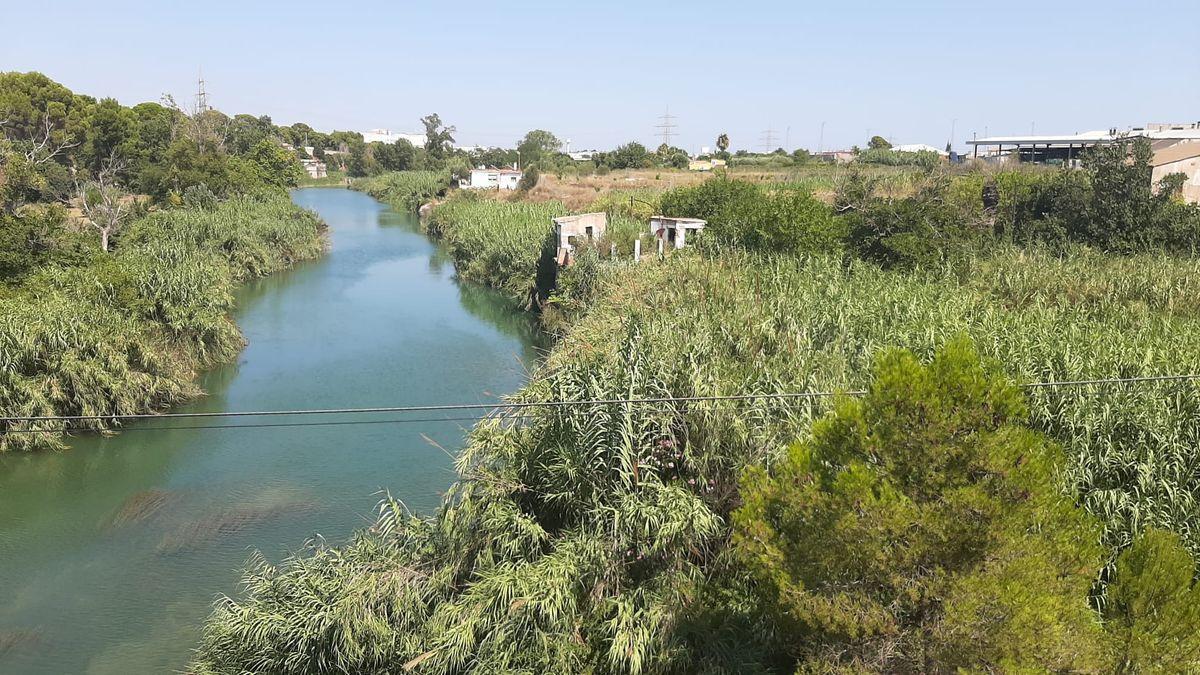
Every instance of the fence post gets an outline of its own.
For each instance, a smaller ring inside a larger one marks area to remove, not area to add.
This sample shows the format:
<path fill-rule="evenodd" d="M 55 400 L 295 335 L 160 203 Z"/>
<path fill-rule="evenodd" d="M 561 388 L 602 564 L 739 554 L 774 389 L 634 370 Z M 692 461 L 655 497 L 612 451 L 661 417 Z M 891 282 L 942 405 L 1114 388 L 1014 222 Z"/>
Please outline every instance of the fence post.
<path fill-rule="evenodd" d="M 635 239 L 634 246 L 634 262 L 640 261 L 640 254 L 641 244 L 640 239 Z"/>
<path fill-rule="evenodd" d="M 616 259 L 617 255 L 617 247 L 615 243 L 610 243 L 610 259 Z"/>

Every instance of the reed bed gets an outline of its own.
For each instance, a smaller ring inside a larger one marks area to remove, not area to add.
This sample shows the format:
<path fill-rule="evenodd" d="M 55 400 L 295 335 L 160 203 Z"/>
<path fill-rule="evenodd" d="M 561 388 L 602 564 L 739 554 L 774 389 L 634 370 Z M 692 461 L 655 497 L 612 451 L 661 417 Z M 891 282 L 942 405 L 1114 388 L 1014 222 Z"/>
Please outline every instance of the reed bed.
<path fill-rule="evenodd" d="M 197 672 L 392 671 L 419 666 L 422 672 L 609 672 L 696 671 L 742 672 L 754 658 L 758 629 L 748 621 L 739 640 L 694 614 L 696 599 L 740 583 L 725 555 L 728 516 L 738 503 L 737 477 L 747 465 L 769 464 L 834 402 L 829 398 L 607 405 L 538 409 L 478 424 L 457 464 L 461 478 L 433 518 L 412 517 L 396 502 L 384 502 L 378 524 L 341 548 L 319 547 L 276 566 L 256 558 L 246 575 L 243 599 L 222 599 L 207 626 Z M 1196 262 L 1161 257 L 1147 273 L 1129 261 L 1081 251 L 1072 260 L 1013 250 L 944 271 L 898 273 L 839 258 L 764 256 L 710 249 L 678 253 L 660 263 L 599 265 L 584 308 L 527 386 L 513 398 L 518 401 L 652 398 L 856 389 L 865 383 L 870 363 L 879 351 L 901 345 L 928 359 L 941 344 L 964 333 L 1023 382 L 1200 372 L 1200 320 L 1193 311 Z M 1200 394 L 1195 383 L 1030 389 L 1031 423 L 1065 445 L 1069 458 L 1061 486 L 1104 521 L 1111 551 L 1151 524 L 1181 532 L 1195 552 L 1200 484 Z"/>
<path fill-rule="evenodd" d="M 361 191 L 400 210 L 412 212 L 446 192 L 450 186 L 450 174 L 444 171 L 397 171 L 354 180 L 351 185 L 353 189 Z"/>
<path fill-rule="evenodd" d="M 566 214 L 566 209 L 558 202 L 542 202 L 538 203 L 499 201 L 468 194 L 461 194 L 434 208 L 427 219 L 426 228 L 429 234 L 443 242 L 453 257 L 460 279 L 500 289 L 518 301 L 526 301 L 534 290 L 539 265 L 549 246 L 553 246 L 553 218 Z"/>
<path fill-rule="evenodd" d="M 213 210 L 179 209 L 156 213 L 130 225 L 117 242 L 114 254 L 94 257 L 89 265 L 63 268 L 50 267 L 31 275 L 14 294 L 0 299 L 0 412 L 3 416 L 124 415 L 153 411 L 202 393 L 192 381 L 198 370 L 233 358 L 244 343 L 230 316 L 233 289 L 239 281 L 281 270 L 297 261 L 317 257 L 324 249 L 324 225 L 311 213 L 298 209 L 283 194 L 273 197 L 232 199 Z M 4 423 L 0 451 L 62 448 L 62 422 Z M 113 424 L 99 420 L 72 424 L 72 429 L 108 430 Z"/>

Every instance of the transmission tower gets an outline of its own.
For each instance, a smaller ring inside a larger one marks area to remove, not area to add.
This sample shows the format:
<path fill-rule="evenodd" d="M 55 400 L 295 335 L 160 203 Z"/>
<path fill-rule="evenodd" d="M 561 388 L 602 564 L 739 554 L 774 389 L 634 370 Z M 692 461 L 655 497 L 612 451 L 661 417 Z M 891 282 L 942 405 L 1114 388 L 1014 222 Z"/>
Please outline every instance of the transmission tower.
<path fill-rule="evenodd" d="M 195 111 L 197 114 L 207 112 L 209 108 L 206 89 L 205 88 L 205 81 L 201 70 L 198 75 L 198 83 L 196 96 Z"/>
<path fill-rule="evenodd" d="M 657 118 L 662 122 L 655 126 L 661 136 L 663 144 L 672 147 L 671 138 L 677 135 L 675 131 L 677 125 L 674 121 L 677 117 L 669 113 L 669 105 L 665 113 Z"/>
<path fill-rule="evenodd" d="M 769 154 L 777 147 L 776 142 L 776 132 L 769 125 L 760 138 L 762 145 L 764 154 Z"/>

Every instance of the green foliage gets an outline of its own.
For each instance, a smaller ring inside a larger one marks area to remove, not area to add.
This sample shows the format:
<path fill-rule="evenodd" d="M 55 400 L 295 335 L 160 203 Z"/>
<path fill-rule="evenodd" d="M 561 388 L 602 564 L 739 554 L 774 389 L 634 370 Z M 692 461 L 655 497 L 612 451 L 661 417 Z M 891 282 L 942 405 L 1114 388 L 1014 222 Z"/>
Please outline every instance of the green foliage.
<path fill-rule="evenodd" d="M 453 135 L 456 130 L 454 126 L 445 126 L 437 112 L 424 117 L 420 120 L 424 128 L 426 138 L 425 149 L 429 156 L 435 160 L 440 160 L 444 159 L 454 141 Z"/>
<path fill-rule="evenodd" d="M 651 165 L 652 161 L 646 147 L 637 142 L 631 142 L 620 146 L 610 152 L 596 154 L 594 161 L 599 165 L 611 169 L 626 169 L 645 168 Z"/>
<path fill-rule="evenodd" d="M 811 440 L 795 444 L 772 470 L 750 469 L 742 484 L 743 505 L 733 515 L 735 551 L 755 576 L 804 672 L 861 671 L 883 672 L 1026 671 L 1090 671 L 1104 659 L 1100 622 L 1087 603 L 1089 589 L 1102 563 L 1096 522 L 1064 497 L 1052 480 L 1062 457 L 1058 447 L 1023 426 L 1027 411 L 1021 392 L 992 367 L 982 364 L 969 342 L 956 340 L 942 349 L 926 367 L 908 352 L 895 351 L 879 356 L 866 397 L 841 401 L 834 412 L 814 425 Z"/>
<path fill-rule="evenodd" d="M 882 136 L 876 135 L 870 138 L 868 142 L 868 150 L 889 150 L 892 148 L 892 144 Z"/>
<path fill-rule="evenodd" d="M 934 268 L 948 261 L 957 261 L 981 245 L 984 235 L 966 211 L 947 198 L 948 183 L 936 179 L 927 183 L 914 195 L 897 199 L 877 196 L 870 181 L 853 174 L 842 186 L 835 200 L 837 208 L 848 224 L 848 243 L 858 256 L 888 267 L 914 268 Z"/>
<path fill-rule="evenodd" d="M 1083 156 L 1084 172 L 1065 170 L 1045 175 L 1015 198 L 1013 236 L 1017 241 L 1040 241 L 1055 245 L 1071 242 L 1083 243 L 1106 250 L 1125 253 L 1155 249 L 1189 254 L 1194 252 L 1200 239 L 1200 206 L 1183 204 L 1174 199 L 1169 184 L 1162 190 L 1151 184 L 1151 161 L 1153 153 L 1148 139 L 1137 139 L 1097 147 Z"/>
<path fill-rule="evenodd" d="M 518 192 L 527 192 L 536 186 L 540 178 L 540 171 L 536 165 L 531 165 L 524 170 L 520 179 L 517 185 Z"/>
<path fill-rule="evenodd" d="M 517 420 L 486 422 L 473 431 L 458 465 L 461 478 L 436 516 L 410 521 L 389 505 L 378 525 L 341 549 L 322 548 L 271 566 L 253 566 L 242 595 L 218 604 L 198 659 L 212 672 L 395 672 L 418 659 L 415 672 L 764 672 L 779 641 L 727 545 L 731 513 L 739 506 L 738 477 L 747 466 L 769 466 L 829 408 L 824 399 L 758 400 L 537 409 Z M 966 333 L 986 358 L 1002 363 L 1018 382 L 1193 372 L 1200 367 L 1200 262 L 1158 257 L 1117 258 L 1086 250 L 1065 259 L 1036 252 L 1003 250 L 960 271 L 910 275 L 840 258 L 762 256 L 727 248 L 706 256 L 688 249 L 653 264 L 598 264 L 588 287 L 589 301 L 515 400 L 523 402 L 863 389 L 879 354 L 899 345 L 928 360 L 944 342 Z M 1199 483 L 1193 470 L 1200 399 L 1190 382 L 1147 387 L 1040 388 L 1027 391 L 1028 424 L 1065 447 L 1061 477 L 1066 492 L 1099 520 L 1109 551 L 1152 523 L 1183 533 L 1193 550 Z M 429 227 L 443 229 L 451 209 L 497 214 L 497 221 L 473 231 L 497 251 L 516 230 L 498 215 L 531 207 L 458 197 L 435 210 Z M 1011 604 L 1045 592 L 1017 569 Z M 529 219 L 529 245 L 549 229 L 549 213 Z M 984 636 L 984 647 L 1010 640 L 1011 631 Z M 1077 569 L 1046 588 L 1075 583 Z M 956 588 L 956 598 L 978 597 L 971 588 Z"/>
<path fill-rule="evenodd" d="M 1200 660 L 1200 589 L 1195 580 L 1195 562 L 1176 534 L 1152 528 L 1135 539 L 1131 547 L 1121 553 L 1116 562 L 1114 579 L 1109 586 L 1105 617 L 1116 648 L 1117 673 L 1167 672 L 1193 672 Z"/>
<path fill-rule="evenodd" d="M 160 202 L 176 201 L 187 188 L 204 183 L 218 198 L 295 186 L 305 174 L 295 155 L 283 147 L 284 142 L 313 145 L 315 154 L 345 139 L 345 133 L 325 135 L 301 123 L 284 128 L 274 126 L 269 117 L 238 115 L 231 118 L 213 109 L 189 115 L 168 98 L 166 105 L 145 102 L 128 109 L 112 98 L 98 100 L 76 94 L 38 73 L 0 73 L 0 165 L 5 176 L 17 176 L 14 186 L 1 186 L 0 203 L 10 212 L 24 203 L 64 201 L 74 195 L 73 170 L 82 173 L 81 179 L 91 177 L 113 159 L 122 169 L 116 179 L 123 190 L 151 195 Z"/>
<path fill-rule="evenodd" d="M 449 189 L 450 177 L 448 173 L 440 171 L 402 171 L 381 174 L 373 177 L 355 180 L 352 184 L 352 188 L 364 192 L 401 210 L 408 211 L 415 211 L 423 205 L 443 194 Z"/>
<path fill-rule="evenodd" d="M 874 164 L 890 166 L 916 166 L 930 171 L 942 164 L 942 158 L 934 151 L 924 151 L 910 152 L 893 150 L 889 147 L 873 148 L 858 153 L 854 162 L 865 164 Z"/>
<path fill-rule="evenodd" d="M 523 167 L 531 167 L 547 161 L 559 152 L 562 146 L 562 142 L 550 132 L 541 129 L 529 131 L 517 145 L 516 149 Z"/>
<path fill-rule="evenodd" d="M 662 208 L 665 215 L 703 218 L 708 222 L 705 232 L 724 242 L 754 250 L 799 253 L 825 253 L 841 251 L 846 226 L 828 206 L 817 200 L 807 191 L 786 189 L 767 191 L 752 183 L 715 177 L 699 185 L 673 190 L 662 197 Z"/>
<path fill-rule="evenodd" d="M 283 194 L 261 199 L 237 198 L 208 210 L 183 209 L 158 212 L 133 222 L 120 234 L 115 254 L 82 258 L 72 265 L 48 264 L 32 272 L 13 294 L 0 299 L 0 416 L 113 415 L 140 413 L 157 409 L 200 393 L 192 382 L 196 370 L 233 357 L 243 343 L 230 317 L 233 286 L 241 280 L 279 270 L 298 260 L 315 257 L 323 250 L 322 227 L 316 217 L 293 206 Z M 64 430 L 63 423 L 8 422 L 2 428 L 20 432 L 0 434 L 0 451 L 62 447 L 59 435 L 26 432 L 30 430 Z M 90 421 L 71 428 L 109 429 L 107 421 Z"/>
<path fill-rule="evenodd" d="M 459 276 L 463 279 L 501 289 L 517 301 L 528 302 L 534 290 L 539 264 L 553 238 L 553 218 L 567 213 L 560 202 L 535 203 L 498 201 L 465 194 L 460 194 L 433 209 L 426 222 L 427 231 L 444 242 L 455 261 Z"/>

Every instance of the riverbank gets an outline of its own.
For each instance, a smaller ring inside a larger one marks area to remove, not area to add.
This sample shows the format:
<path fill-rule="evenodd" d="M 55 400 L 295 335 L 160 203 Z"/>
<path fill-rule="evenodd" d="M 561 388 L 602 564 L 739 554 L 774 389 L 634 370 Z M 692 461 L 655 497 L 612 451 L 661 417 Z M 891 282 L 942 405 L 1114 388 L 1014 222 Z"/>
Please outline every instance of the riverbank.
<path fill-rule="evenodd" d="M 238 592 L 241 569 L 253 550 L 277 561 L 312 540 L 343 541 L 369 521 L 382 490 L 397 496 L 416 513 L 433 513 L 455 476 L 450 453 L 461 449 L 467 423 L 460 413 L 408 415 L 291 416 L 285 419 L 150 418 L 130 423 L 115 435 L 82 434 L 68 440 L 68 452 L 7 453 L 0 461 L 0 637 L 29 636 L 0 656 L 0 672 L 112 674 L 184 672 L 200 636 L 200 629 L 216 594 Z M 423 234 L 414 215 L 393 210 L 363 194 L 338 188 L 293 190 L 293 202 L 327 222 L 328 250 L 319 258 L 267 276 L 250 279 L 233 289 L 233 317 L 247 344 L 234 358 L 203 371 L 195 382 L 206 394 L 172 408 L 170 412 L 207 414 L 235 411 L 473 403 L 490 404 L 521 386 L 541 355 L 535 321 L 494 290 L 458 282 L 448 253 Z"/>
<path fill-rule="evenodd" d="M 349 671 L 380 671 L 416 664 L 434 671 L 654 671 L 743 668 L 772 651 L 745 591 L 745 573 L 729 560 L 729 521 L 739 501 L 738 480 L 746 466 L 769 465 L 833 403 L 827 396 L 785 401 L 755 400 L 538 408 L 478 424 L 458 462 L 460 480 L 433 519 L 411 517 L 397 504 L 385 503 L 378 523 L 342 548 L 323 548 L 277 565 L 255 565 L 242 599 L 222 601 L 207 626 L 199 672 L 238 672 L 250 665 L 293 672 L 331 667 Z M 1019 382 L 1194 373 L 1200 366 L 1200 313 L 1195 302 L 1200 265 L 1194 258 L 1150 253 L 1124 257 L 1075 246 L 1055 252 L 997 244 L 976 255 L 967 245 L 953 250 L 953 263 L 910 270 L 899 255 L 890 266 L 801 248 L 829 242 L 803 235 L 828 224 L 805 199 L 778 203 L 794 212 L 740 210 L 713 234 L 745 245 L 706 245 L 657 260 L 578 265 L 554 301 L 571 307 L 560 340 L 514 401 L 653 399 L 859 389 L 876 353 L 901 346 L 926 359 L 941 345 L 964 333 Z M 1200 423 L 1200 394 L 1194 382 L 1118 388 L 1040 388 L 1029 392 L 1030 424 L 1067 448 L 1061 488 L 1103 522 L 1105 549 L 1112 555 L 1149 524 L 1187 533 L 1200 514 L 1190 496 L 1200 490 L 1192 466 L 1193 431 Z M 463 217 L 440 222 L 435 208 L 433 224 L 473 253 L 493 249 L 484 239 L 532 239 L 535 228 L 523 215 L 476 229 Z M 786 212 L 797 251 L 787 254 L 746 251 L 763 237 L 757 223 Z M 529 276 L 528 264 L 477 267 L 501 287 Z M 747 205 L 765 201 L 750 191 Z"/>
<path fill-rule="evenodd" d="M 314 214 L 294 206 L 283 193 L 273 196 L 233 198 L 209 208 L 180 208 L 154 212 L 128 225 L 115 239 L 112 254 L 95 253 L 73 266 L 50 266 L 32 273 L 0 301 L 0 413 L 6 417 L 131 415 L 156 411 L 203 394 L 195 382 L 198 372 L 234 358 L 245 343 L 231 317 L 233 288 L 249 279 L 267 275 L 319 256 L 325 248 L 325 227 Z M 0 451 L 63 449 L 65 431 L 109 431 L 116 427 L 109 420 L 6 422 L 0 441 Z"/>

